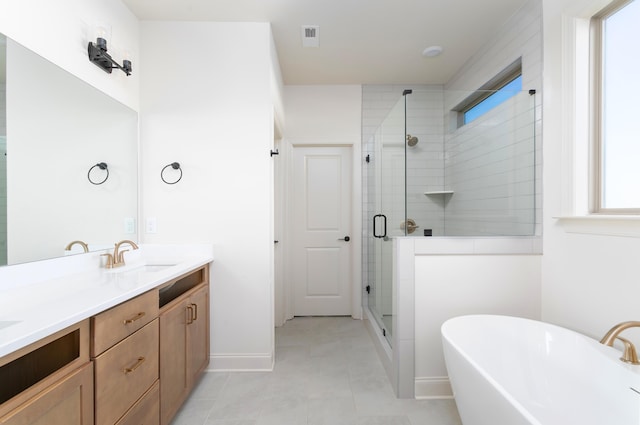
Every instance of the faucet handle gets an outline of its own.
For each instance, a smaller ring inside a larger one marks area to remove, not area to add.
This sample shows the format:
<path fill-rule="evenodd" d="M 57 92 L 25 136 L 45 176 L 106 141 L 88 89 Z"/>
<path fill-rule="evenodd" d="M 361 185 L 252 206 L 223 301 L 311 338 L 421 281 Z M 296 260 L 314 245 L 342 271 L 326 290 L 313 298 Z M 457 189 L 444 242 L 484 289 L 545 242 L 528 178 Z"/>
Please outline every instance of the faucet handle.
<path fill-rule="evenodd" d="M 109 269 L 114 267 L 113 255 L 110 253 L 104 253 L 106 254 L 101 254 L 101 256 L 105 256 L 107 258 L 106 263 L 104 267 Z"/>
<path fill-rule="evenodd" d="M 628 340 L 619 336 L 615 337 L 624 343 L 624 349 L 622 357 L 620 358 L 623 362 L 632 364 L 636 365 L 640 364 L 640 361 L 638 361 L 637 353 L 634 345 Z"/>
<path fill-rule="evenodd" d="M 126 249 L 125 250 L 119 251 L 118 255 L 117 262 L 118 263 L 124 264 L 124 253 L 130 250 Z"/>

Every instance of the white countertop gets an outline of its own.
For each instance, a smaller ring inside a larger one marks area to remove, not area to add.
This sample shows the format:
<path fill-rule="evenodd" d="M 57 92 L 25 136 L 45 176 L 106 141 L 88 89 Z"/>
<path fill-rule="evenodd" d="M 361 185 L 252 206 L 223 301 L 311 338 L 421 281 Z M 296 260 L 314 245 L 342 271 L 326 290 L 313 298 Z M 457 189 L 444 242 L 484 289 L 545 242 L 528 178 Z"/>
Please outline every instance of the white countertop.
<path fill-rule="evenodd" d="M 213 261 L 213 250 L 211 245 L 141 245 L 139 250 L 125 253 L 126 266 L 114 269 L 99 267 L 103 259 L 100 252 L 0 268 L 0 358 L 56 332 L 139 295 L 183 274 Z M 164 267 L 145 268 L 150 265 Z"/>

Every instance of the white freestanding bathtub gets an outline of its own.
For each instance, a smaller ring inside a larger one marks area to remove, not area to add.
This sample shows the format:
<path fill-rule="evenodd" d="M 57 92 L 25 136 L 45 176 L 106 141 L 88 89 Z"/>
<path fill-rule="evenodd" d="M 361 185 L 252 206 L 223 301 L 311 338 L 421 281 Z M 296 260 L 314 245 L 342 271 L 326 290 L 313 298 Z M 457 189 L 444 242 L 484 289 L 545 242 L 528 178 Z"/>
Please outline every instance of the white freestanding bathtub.
<path fill-rule="evenodd" d="M 619 360 L 621 350 L 605 346 L 593 339 L 567 329 L 541 322 L 506 316 L 476 315 L 452 318 L 442 325 L 442 336 L 446 364 L 459 412 L 464 425 L 640 425 L 640 366 L 629 365 Z"/>

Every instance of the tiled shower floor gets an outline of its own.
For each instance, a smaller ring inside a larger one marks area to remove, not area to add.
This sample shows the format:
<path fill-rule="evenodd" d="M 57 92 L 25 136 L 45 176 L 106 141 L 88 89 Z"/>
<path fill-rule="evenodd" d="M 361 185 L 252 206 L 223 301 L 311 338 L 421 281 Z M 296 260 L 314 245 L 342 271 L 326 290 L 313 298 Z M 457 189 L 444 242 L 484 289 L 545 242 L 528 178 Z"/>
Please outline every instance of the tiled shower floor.
<path fill-rule="evenodd" d="M 276 364 L 273 372 L 229 373 L 206 373 L 171 425 L 407 425 L 461 425 L 454 400 L 401 400 L 396 398 L 363 321 L 342 317 L 319 317 L 315 318 L 295 318 L 276 330 Z"/>

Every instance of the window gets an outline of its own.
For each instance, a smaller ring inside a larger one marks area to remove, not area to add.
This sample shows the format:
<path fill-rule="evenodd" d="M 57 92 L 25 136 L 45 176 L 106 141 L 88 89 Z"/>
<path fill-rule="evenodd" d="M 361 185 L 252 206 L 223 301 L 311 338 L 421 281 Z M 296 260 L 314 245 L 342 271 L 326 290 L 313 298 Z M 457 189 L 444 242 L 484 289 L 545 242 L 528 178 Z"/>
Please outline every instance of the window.
<path fill-rule="evenodd" d="M 493 92 L 474 106 L 463 112 L 463 125 L 471 122 L 484 114 L 498 105 L 504 102 L 515 95 L 522 90 L 522 76 L 519 75 L 502 87 Z"/>
<path fill-rule="evenodd" d="M 457 126 L 458 128 L 473 121 L 507 100 L 519 93 L 522 89 L 522 83 L 521 58 L 510 65 L 504 70 L 490 81 L 485 84 L 453 109 L 457 114 Z"/>
<path fill-rule="evenodd" d="M 594 140 L 596 164 L 595 205 L 595 212 L 612 213 L 640 213 L 640 120 L 640 79 L 637 74 L 640 66 L 637 43 L 640 38 L 640 0 L 628 1 L 617 2 L 611 7 L 604 11 L 593 20 L 594 74 Z"/>

